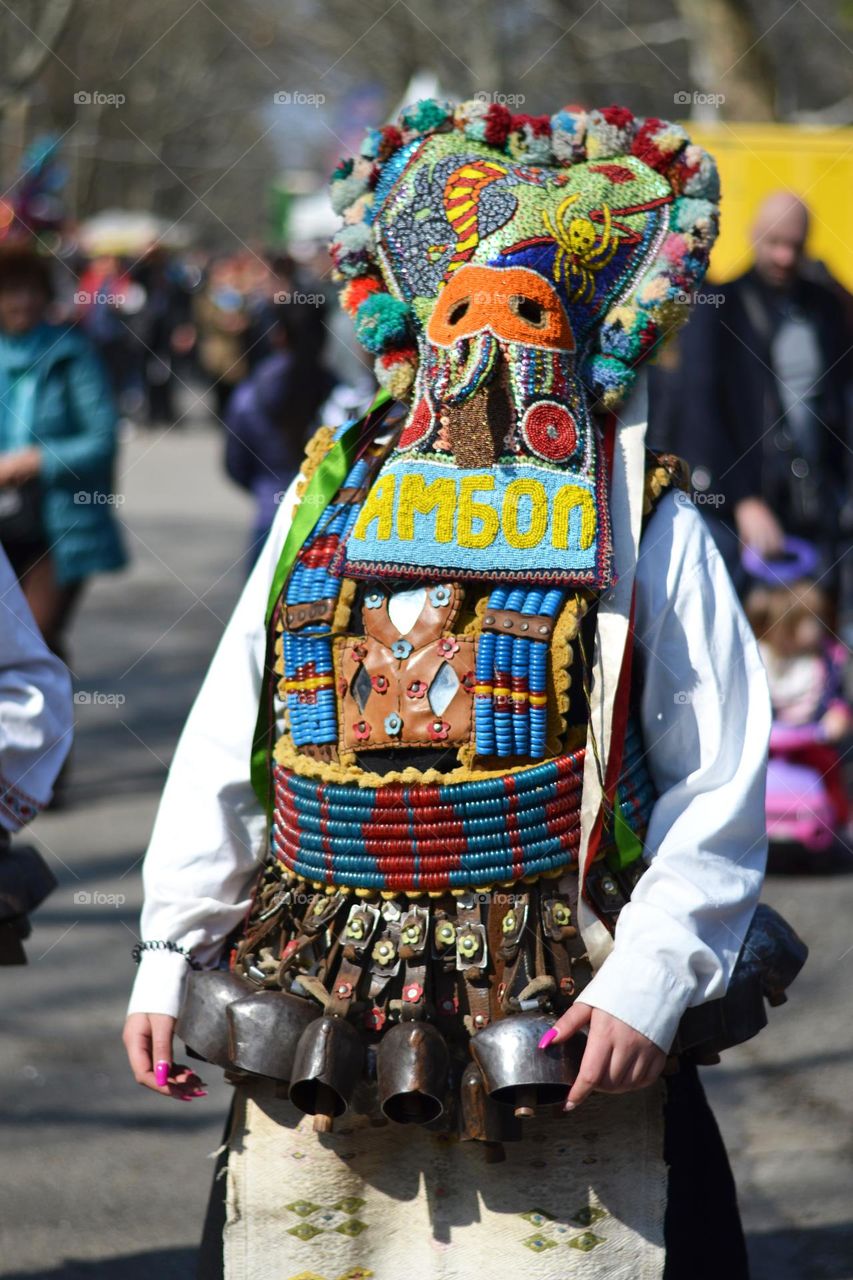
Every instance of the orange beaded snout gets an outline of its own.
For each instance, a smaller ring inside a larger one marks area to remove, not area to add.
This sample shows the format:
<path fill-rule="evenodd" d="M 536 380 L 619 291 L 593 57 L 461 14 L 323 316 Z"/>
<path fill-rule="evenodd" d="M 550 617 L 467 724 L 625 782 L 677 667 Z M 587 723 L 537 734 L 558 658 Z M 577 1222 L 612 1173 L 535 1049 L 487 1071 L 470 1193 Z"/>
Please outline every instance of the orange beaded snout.
<path fill-rule="evenodd" d="M 459 340 L 489 329 L 497 338 L 555 350 L 574 351 L 575 341 L 567 314 L 555 289 L 543 276 L 525 267 L 496 268 L 487 266 L 465 265 L 456 272 L 442 289 L 426 329 L 428 339 L 437 346 L 447 347 Z"/>

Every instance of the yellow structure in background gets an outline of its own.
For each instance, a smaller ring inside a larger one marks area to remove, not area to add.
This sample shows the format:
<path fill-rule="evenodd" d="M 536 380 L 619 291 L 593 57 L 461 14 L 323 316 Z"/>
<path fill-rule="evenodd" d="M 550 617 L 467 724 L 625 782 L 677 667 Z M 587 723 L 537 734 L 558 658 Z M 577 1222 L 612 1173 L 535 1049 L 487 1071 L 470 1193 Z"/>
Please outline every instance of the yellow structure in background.
<path fill-rule="evenodd" d="M 823 128 L 790 125 L 721 123 L 707 126 L 688 121 L 686 126 L 691 138 L 714 155 L 720 170 L 722 188 L 721 233 L 712 253 L 710 275 L 713 280 L 726 281 L 742 273 L 751 264 L 750 229 L 757 206 L 769 193 L 781 189 L 791 190 L 805 201 L 813 215 L 807 250 L 810 257 L 823 261 L 834 276 L 853 293 L 853 127 Z"/>

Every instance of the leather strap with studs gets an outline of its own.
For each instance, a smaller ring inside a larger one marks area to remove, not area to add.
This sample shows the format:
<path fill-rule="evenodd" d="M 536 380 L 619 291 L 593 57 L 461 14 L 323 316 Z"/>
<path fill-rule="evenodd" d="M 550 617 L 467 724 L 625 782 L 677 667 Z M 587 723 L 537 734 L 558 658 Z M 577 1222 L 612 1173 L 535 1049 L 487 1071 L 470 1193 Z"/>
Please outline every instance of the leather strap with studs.
<path fill-rule="evenodd" d="M 488 967 L 488 940 L 481 919 L 480 894 L 472 892 L 456 897 L 457 934 L 456 945 L 456 967 L 462 974 L 469 1008 L 470 1028 L 472 1034 L 488 1025 L 491 1020 L 490 1000 L 491 988 Z"/>
<path fill-rule="evenodd" d="M 363 975 L 362 963 L 348 958 L 344 951 L 335 979 L 331 984 L 326 1011 L 327 1015 L 346 1017 L 358 995 L 358 988 Z"/>
<path fill-rule="evenodd" d="M 482 631 L 492 631 L 513 636 L 520 636 L 543 641 L 551 640 L 556 620 L 546 615 L 524 615 L 513 610 L 489 610 L 483 618 Z"/>

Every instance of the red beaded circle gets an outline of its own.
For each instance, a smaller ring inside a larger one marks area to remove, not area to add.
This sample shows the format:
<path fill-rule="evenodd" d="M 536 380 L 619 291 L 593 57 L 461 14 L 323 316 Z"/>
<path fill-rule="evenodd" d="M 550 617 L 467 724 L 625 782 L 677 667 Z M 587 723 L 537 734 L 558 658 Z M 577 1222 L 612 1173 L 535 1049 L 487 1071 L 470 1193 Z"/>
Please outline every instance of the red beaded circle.
<path fill-rule="evenodd" d="M 547 461 L 564 461 L 573 453 L 577 446 L 578 435 L 574 417 L 564 405 L 548 401 L 541 401 L 528 408 L 522 423 L 521 433 L 525 442 L 533 453 Z"/>

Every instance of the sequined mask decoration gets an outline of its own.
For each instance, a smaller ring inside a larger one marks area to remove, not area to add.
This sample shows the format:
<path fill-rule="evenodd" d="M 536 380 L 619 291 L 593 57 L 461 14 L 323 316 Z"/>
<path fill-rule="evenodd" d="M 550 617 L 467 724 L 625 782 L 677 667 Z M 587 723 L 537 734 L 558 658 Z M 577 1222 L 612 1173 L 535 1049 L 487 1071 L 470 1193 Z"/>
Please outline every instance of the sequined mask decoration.
<path fill-rule="evenodd" d="M 373 288 L 369 273 L 346 286 L 356 307 L 356 329 L 364 344 L 383 351 L 401 327 L 412 335 L 404 359 L 414 370 L 409 418 L 341 552 L 336 568 L 352 577 L 398 579 L 433 572 L 462 581 L 488 577 L 499 583 L 532 579 L 565 587 L 606 588 L 612 577 L 608 505 L 588 379 L 603 321 L 622 324 L 617 311 L 654 264 L 671 235 L 676 196 L 669 180 L 628 148 L 614 159 L 557 163 L 548 150 L 516 160 L 448 125 L 398 147 L 380 168 L 374 191 L 353 206 L 364 220 L 345 229 L 337 243 L 346 247 L 359 226 L 368 229 L 376 263 L 388 291 Z M 655 337 L 650 318 L 640 328 L 642 342 Z M 349 257 L 338 252 L 338 269 L 348 275 Z"/>

